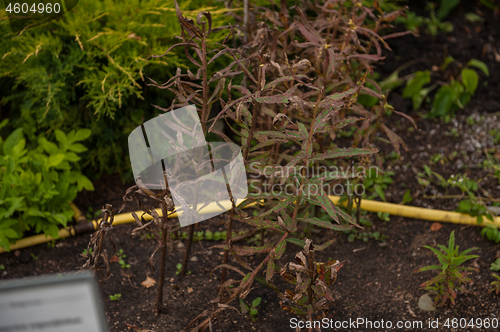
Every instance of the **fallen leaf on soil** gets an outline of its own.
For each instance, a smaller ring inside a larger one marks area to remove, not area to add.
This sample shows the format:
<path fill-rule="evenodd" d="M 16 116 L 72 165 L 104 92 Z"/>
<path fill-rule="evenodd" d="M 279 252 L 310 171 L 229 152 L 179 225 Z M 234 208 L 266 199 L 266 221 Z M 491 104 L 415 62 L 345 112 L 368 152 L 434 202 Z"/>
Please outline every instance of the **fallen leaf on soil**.
<path fill-rule="evenodd" d="M 441 229 L 443 227 L 442 224 L 438 223 L 434 223 L 432 224 L 430 229 L 433 231 L 437 231 Z"/>
<path fill-rule="evenodd" d="M 150 277 L 148 275 L 146 279 L 146 280 L 141 283 L 141 285 L 145 287 L 145 288 L 149 288 L 155 285 L 156 283 L 156 281 Z"/>
<path fill-rule="evenodd" d="M 117 256 L 115 255 L 111 257 L 109 261 L 113 263 L 115 262 L 119 262 L 120 258 Z"/>
<path fill-rule="evenodd" d="M 189 287 L 187 289 L 188 293 L 190 293 L 194 292 L 193 288 Z"/>

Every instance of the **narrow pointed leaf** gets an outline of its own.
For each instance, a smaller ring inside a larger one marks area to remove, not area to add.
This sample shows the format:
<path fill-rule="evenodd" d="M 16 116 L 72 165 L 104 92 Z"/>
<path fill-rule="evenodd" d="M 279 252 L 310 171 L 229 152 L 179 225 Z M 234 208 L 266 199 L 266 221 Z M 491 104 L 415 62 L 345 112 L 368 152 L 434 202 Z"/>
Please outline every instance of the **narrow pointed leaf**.
<path fill-rule="evenodd" d="M 322 220 L 315 217 L 313 218 L 298 218 L 299 221 L 307 222 L 317 226 L 334 230 L 339 231 L 346 231 L 352 229 L 352 225 L 338 225 L 328 222 Z"/>

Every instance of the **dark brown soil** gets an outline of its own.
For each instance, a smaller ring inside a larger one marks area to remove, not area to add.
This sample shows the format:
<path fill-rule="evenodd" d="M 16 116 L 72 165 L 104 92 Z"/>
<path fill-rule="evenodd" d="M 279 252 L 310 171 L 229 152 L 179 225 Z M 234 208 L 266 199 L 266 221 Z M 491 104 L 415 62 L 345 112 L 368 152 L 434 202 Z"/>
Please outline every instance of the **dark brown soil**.
<path fill-rule="evenodd" d="M 348 242 L 346 234 L 321 231 L 313 236 L 315 243 L 322 243 L 335 236 L 336 242 L 325 251 L 317 253 L 317 259 L 322 262 L 332 258 L 346 261 L 334 286 L 336 303 L 332 310 L 334 320 L 347 321 L 362 318 L 374 321 L 408 322 L 422 321 L 425 331 L 429 320 L 439 319 L 440 324 L 436 331 L 462 330 L 481 331 L 486 329 L 474 328 L 454 329 L 444 326 L 446 319 L 500 318 L 500 306 L 499 297 L 488 291 L 492 281 L 490 265 L 499 255 L 500 246 L 482 238 L 478 227 L 444 224 L 440 231 L 431 231 L 428 221 L 391 216 L 389 222 L 382 221 L 374 214 L 368 214 L 374 225 L 371 231 L 378 231 L 388 237 L 385 244 L 374 240 Z M 414 200 L 411 205 L 448 210 L 456 209 L 458 200 L 424 199 L 423 195 L 443 194 L 443 189 L 436 186 L 424 193 L 416 178 L 416 172 L 423 172 L 423 164 L 447 178 L 452 174 L 465 173 L 475 180 L 486 177 L 486 171 L 477 166 L 485 159 L 483 148 L 500 148 L 486 139 L 484 120 L 474 125 L 466 124 L 466 118 L 472 115 L 479 119 L 484 115 L 491 125 L 496 125 L 493 112 L 500 112 L 500 63 L 496 61 L 492 52 L 483 53 L 484 44 L 488 43 L 500 51 L 500 27 L 492 12 L 483 8 L 485 23 L 468 24 L 463 20 L 463 13 L 474 10 L 473 2 L 467 2 L 454 11 L 450 18 L 456 30 L 449 35 L 410 37 L 393 40 L 390 44 L 398 58 L 391 54 L 380 70 L 387 75 L 402 64 L 416 58 L 426 58 L 434 65 L 440 66 L 445 52 L 464 64 L 472 58 L 486 62 L 491 74 L 489 78 L 481 76 L 480 87 L 470 103 L 457 117 L 456 124 L 424 119 L 411 109 L 410 101 L 401 99 L 400 91 L 392 92 L 391 101 L 396 108 L 412 115 L 416 120 L 419 130 L 410 132 L 410 122 L 394 115 L 390 120 L 390 127 L 403 138 L 408 147 L 399 160 L 387 159 L 386 169 L 395 171 L 394 181 L 385 194 L 389 202 L 400 203 L 407 189 L 411 190 Z M 112 230 L 113 241 L 127 256 L 126 261 L 131 267 L 122 269 L 117 262 L 111 264 L 112 277 L 100 287 L 110 331 L 148 330 L 157 331 L 180 331 L 195 317 L 212 306 L 208 302 L 216 297 L 221 270 L 211 271 L 222 262 L 221 249 L 209 248 L 222 242 L 204 241 L 194 243 L 191 255 L 198 259 L 189 263 L 188 269 L 192 273 L 181 280 L 176 276 L 176 264 L 182 261 L 183 251 L 175 241 L 168 256 L 163 313 L 157 316 L 154 311 L 156 287 L 146 288 L 140 285 L 152 271 L 145 265 L 154 249 L 154 244 L 138 237 L 129 239 L 133 225 L 121 225 Z M 419 289 L 420 284 L 435 275 L 431 272 L 415 273 L 420 267 L 437 263 L 437 258 L 423 245 L 447 244 L 450 231 L 455 231 L 457 243 L 461 249 L 476 247 L 479 259 L 466 263 L 480 269 L 470 275 L 474 283 L 467 287 L 468 292 L 459 294 L 456 306 L 442 308 L 430 313 L 421 311 L 417 306 L 418 299 L 426 291 Z M 5 266 L 5 270 L 0 272 L 0 279 L 7 279 L 76 270 L 85 263 L 85 258 L 79 256 L 88 244 L 89 234 L 57 241 L 52 249 L 46 244 L 0 255 L 0 264 Z M 281 310 L 278 298 L 274 292 L 256 283 L 246 301 L 250 302 L 257 297 L 262 297 L 256 322 L 230 309 L 213 324 L 213 331 L 293 331 L 289 322 L 293 316 Z M 97 180 L 94 193 L 81 193 L 75 202 L 85 213 L 89 207 L 98 210 L 106 203 L 111 203 L 117 209 L 121 206 L 123 194 L 128 186 L 123 184 L 117 175 Z M 198 225 L 203 229 L 221 230 L 224 215 Z M 458 151 L 460 157 L 444 162 L 430 163 L 430 158 L 439 152 L 448 157 L 453 151 Z M 500 197 L 499 182 L 485 181 L 482 188 L 492 196 Z M 280 263 L 292 260 L 299 247 L 289 244 Z M 361 325 L 355 328 L 349 327 L 341 330 L 358 331 L 390 330 L 386 328 L 366 328 Z M 381 154 L 387 157 L 393 148 L 381 145 Z M 122 293 L 120 301 L 110 301 L 109 294 Z M 419 64 L 408 71 L 428 68 L 429 64 Z M 447 134 L 453 127 L 458 129 L 458 138 Z M 251 261 L 255 267 L 263 257 L 257 255 Z M 286 285 L 279 281 L 277 274 L 274 280 L 283 291 Z M 477 137 L 482 144 L 479 149 L 471 139 Z M 415 331 L 421 329 L 408 327 L 397 330 Z M 125 211 L 130 211 L 139 208 L 130 204 Z M 114 252 L 109 244 L 106 249 L 109 254 Z M 488 86 L 481 87 L 483 80 L 488 80 Z M 241 230 L 245 225 L 236 225 Z M 268 237 L 278 236 L 271 233 Z"/>

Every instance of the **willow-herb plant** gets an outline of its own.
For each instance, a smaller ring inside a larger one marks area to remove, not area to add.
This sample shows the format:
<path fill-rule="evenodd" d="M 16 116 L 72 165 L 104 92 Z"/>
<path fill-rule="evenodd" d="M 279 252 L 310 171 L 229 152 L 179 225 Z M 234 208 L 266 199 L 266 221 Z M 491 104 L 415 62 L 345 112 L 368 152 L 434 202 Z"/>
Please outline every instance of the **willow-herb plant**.
<path fill-rule="evenodd" d="M 467 272 L 462 271 L 478 271 L 478 269 L 459 266 L 467 261 L 479 257 L 476 255 L 466 255 L 477 248 L 471 248 L 459 253 L 459 246 L 455 246 L 455 241 L 454 232 L 451 232 L 448 247 L 442 245 L 438 245 L 440 250 L 429 246 L 424 246 L 435 254 L 439 260 L 440 265 L 433 265 L 424 267 L 415 272 L 422 272 L 432 270 L 441 270 L 438 275 L 430 280 L 423 283 L 421 287 L 435 294 L 434 303 L 439 306 L 444 306 L 449 300 L 453 306 L 457 297 L 457 290 L 461 290 L 465 291 L 463 285 L 472 283 L 472 280 L 466 276 Z"/>
<path fill-rule="evenodd" d="M 282 309 L 293 314 L 301 315 L 311 323 L 315 320 L 320 320 L 326 316 L 328 312 L 328 307 L 332 305 L 334 301 L 330 287 L 334 284 L 337 278 L 337 274 L 344 263 L 337 260 L 332 260 L 326 263 L 317 262 L 314 257 L 314 252 L 325 249 L 328 244 L 315 247 L 310 239 L 306 239 L 306 243 L 302 251 L 295 255 L 295 262 L 288 262 L 282 269 L 280 274 L 284 280 L 295 286 L 294 290 L 286 290 L 284 294 L 280 294 Z"/>
<path fill-rule="evenodd" d="M 329 167 L 365 166 L 376 159 L 375 135 L 380 131 L 386 134 L 396 151 L 404 144 L 400 137 L 385 125 L 385 118 L 396 111 L 387 102 L 388 93 L 380 90 L 374 81 L 375 91 L 365 87 L 372 65 L 383 58 L 382 47 L 389 48 L 384 40 L 406 34 L 397 33 L 381 38 L 378 33 L 386 29 L 402 10 L 386 14 L 364 6 L 361 1 L 328 1 L 324 4 L 306 0 L 289 8 L 283 0 L 279 13 L 263 6 L 252 9 L 251 15 L 258 19 L 246 21 L 244 33 L 246 42 L 240 45 L 233 32 L 236 27 L 219 27 L 228 31 L 227 37 L 220 43 L 208 43 L 207 36 L 213 31 L 210 12 L 200 12 L 194 20 L 185 17 L 176 4 L 176 14 L 182 29 L 181 42 L 169 48 L 163 56 L 176 47 L 184 48 L 186 57 L 197 69 L 193 72 L 179 68 L 170 80 L 162 85 L 151 79 L 151 85 L 171 91 L 176 97 L 169 108 L 159 108 L 164 111 L 193 104 L 197 105 L 204 133 L 214 133 L 222 140 L 240 145 L 249 178 L 249 193 L 245 202 L 232 208 L 226 219 L 226 244 L 216 245 L 225 251 L 222 263 L 215 270 L 222 269 L 218 297 L 211 302 L 218 304 L 216 308 L 204 311 L 187 326 L 195 331 L 206 328 L 223 311 L 231 307 L 231 302 L 246 298 L 257 281 L 279 292 L 278 287 L 272 283 L 273 276 L 283 270 L 278 261 L 284 254 L 288 243 L 313 246 L 298 238 L 304 226 L 324 228 L 332 238 L 316 250 L 332 245 L 334 233 L 362 226 L 330 200 L 326 188 L 362 177 L 363 173 L 345 174 L 339 171 L 328 171 Z M 261 244 L 254 246 L 240 246 L 232 236 L 234 220 L 261 231 Z M 170 191 L 157 195 L 139 184 L 127 190 L 125 200 L 139 199 L 139 195 L 153 197 L 158 204 L 173 206 Z M 357 126 L 351 147 L 339 148 L 335 141 L 337 131 L 348 126 Z M 162 223 L 154 210 L 140 207 L 157 221 L 145 222 L 142 216 L 135 216 L 139 227 L 133 233 L 145 231 L 147 227 Z M 379 102 L 368 110 L 356 101 L 361 93 L 378 98 Z M 208 76 L 210 66 L 228 58 L 230 64 Z M 310 288 L 321 287 L 322 272 L 317 273 Z M 242 209 L 253 202 L 258 213 L 250 215 Z M 173 220 L 164 231 L 172 232 L 178 229 Z M 310 294 L 314 311 L 320 310 L 314 295 Z M 257 254 L 263 255 L 260 261 L 243 259 Z M 161 240 L 157 249 L 165 250 L 167 243 Z M 330 217 L 320 219 L 321 209 Z M 310 167 L 322 170 L 310 175 Z M 209 114 L 220 106 L 217 116 Z M 189 255 L 189 235 L 185 258 Z M 174 210 L 165 209 L 164 217 Z M 316 264 L 313 256 L 308 264 Z M 162 252 L 161 265 L 166 262 Z M 327 264 L 329 269 L 338 266 Z"/>

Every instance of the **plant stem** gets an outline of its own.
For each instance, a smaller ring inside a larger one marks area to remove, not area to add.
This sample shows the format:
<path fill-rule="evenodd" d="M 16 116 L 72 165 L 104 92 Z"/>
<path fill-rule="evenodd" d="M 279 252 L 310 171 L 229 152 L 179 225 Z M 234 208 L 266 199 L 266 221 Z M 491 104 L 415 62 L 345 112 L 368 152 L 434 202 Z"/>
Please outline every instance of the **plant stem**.
<path fill-rule="evenodd" d="M 94 267 L 95 271 L 99 270 L 98 269 L 99 263 L 99 259 L 101 255 L 103 242 L 104 242 L 105 234 L 106 233 L 101 233 L 103 234 L 99 242 L 96 257 Z M 105 207 L 106 211 L 104 213 L 103 218 L 100 224 L 100 226 L 104 223 L 108 222 L 108 220 L 110 213 L 107 211 L 111 210 L 112 206 L 110 204 L 106 204 Z"/>
<path fill-rule="evenodd" d="M 207 60 L 206 37 L 206 26 L 205 22 L 202 22 L 202 28 L 203 36 L 201 41 L 202 43 L 202 65 L 203 87 L 203 102 L 201 116 L 201 122 L 203 134 L 206 135 L 207 133 L 207 122 L 209 114 L 209 103 L 208 105 L 209 97 L 209 89 L 207 73 L 207 66 L 208 68 Z M 179 278 L 182 278 L 186 273 L 189 256 L 193 238 L 194 230 L 194 225 L 188 225 L 188 237 L 184 256 L 181 270 L 179 274 Z M 196 197 L 194 206 L 197 207 L 197 197 Z M 199 183 L 195 184 L 198 188 Z"/>
<path fill-rule="evenodd" d="M 181 270 L 179 274 L 179 278 L 182 278 L 186 273 L 188 262 L 191 247 L 193 238 L 194 230 L 194 225 L 192 224 L 188 226 L 188 235 L 185 253 L 184 256 Z"/>
<path fill-rule="evenodd" d="M 314 301 L 313 296 L 313 291 L 312 286 L 314 282 L 315 273 L 314 262 L 315 264 L 314 256 L 314 252 L 311 248 L 309 251 L 308 264 L 309 262 L 308 272 L 310 280 L 310 284 L 309 282 L 307 293 L 308 291 L 308 303 L 311 307 L 312 306 Z M 312 314 L 308 314 L 308 320 L 312 322 Z M 312 331 L 312 327 L 307 330 Z"/>
<path fill-rule="evenodd" d="M 165 274 L 165 269 L 167 253 L 167 242 L 168 238 L 167 219 L 167 212 L 166 203 L 162 201 L 161 205 L 163 218 L 162 229 L 162 237 L 161 241 L 162 249 L 161 254 L 160 269 L 158 278 L 157 299 L 157 304 L 156 309 L 158 314 L 160 313 L 161 305 L 163 301 L 163 294 Z"/>
<path fill-rule="evenodd" d="M 203 87 L 203 102 L 201 118 L 202 124 L 202 129 L 205 136 L 207 131 L 206 124 L 208 119 L 209 111 L 208 109 L 209 91 L 207 68 L 208 66 L 207 61 L 206 38 L 206 31 L 205 22 L 203 22 L 202 29 L 203 29 L 202 48 L 202 65 Z"/>
<path fill-rule="evenodd" d="M 361 205 L 362 195 L 357 195 L 355 192 L 355 194 L 357 198 L 357 221 L 356 221 L 359 225 L 360 221 L 360 217 Z"/>
<path fill-rule="evenodd" d="M 226 230 L 226 246 L 229 248 L 232 232 L 232 227 L 234 212 L 234 208 L 232 208 L 229 216 L 228 217 L 227 225 Z M 227 270 L 225 267 L 222 269 L 221 276 L 221 285 L 225 283 L 226 278 Z M 228 264 L 228 258 L 229 250 L 225 249 L 224 253 L 223 264 Z"/>

